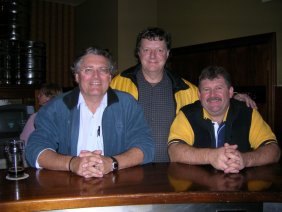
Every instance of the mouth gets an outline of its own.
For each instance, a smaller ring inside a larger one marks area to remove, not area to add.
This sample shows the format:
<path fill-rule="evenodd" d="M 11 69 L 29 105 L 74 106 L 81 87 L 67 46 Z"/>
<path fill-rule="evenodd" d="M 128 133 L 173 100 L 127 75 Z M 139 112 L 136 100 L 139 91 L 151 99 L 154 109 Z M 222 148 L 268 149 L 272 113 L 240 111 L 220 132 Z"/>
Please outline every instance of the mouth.
<path fill-rule="evenodd" d="M 223 100 L 221 98 L 215 97 L 211 97 L 213 98 L 209 98 L 208 97 L 207 102 L 212 103 L 220 102 Z"/>
<path fill-rule="evenodd" d="M 95 85 L 93 86 L 97 85 L 101 85 L 101 82 L 94 82 L 96 81 L 92 82 L 91 81 L 90 85 Z"/>

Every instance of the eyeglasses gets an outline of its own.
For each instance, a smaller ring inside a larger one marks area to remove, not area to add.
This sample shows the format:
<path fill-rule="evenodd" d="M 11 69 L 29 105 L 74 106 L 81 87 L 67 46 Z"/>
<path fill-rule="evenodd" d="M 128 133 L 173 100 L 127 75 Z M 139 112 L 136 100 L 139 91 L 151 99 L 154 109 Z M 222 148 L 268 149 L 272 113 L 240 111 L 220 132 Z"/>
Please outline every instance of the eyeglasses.
<path fill-rule="evenodd" d="M 99 75 L 108 75 L 110 72 L 110 68 L 106 67 L 102 67 L 97 69 L 92 68 L 94 67 L 87 67 L 79 70 L 86 75 L 92 75 L 94 72 L 96 70 Z"/>

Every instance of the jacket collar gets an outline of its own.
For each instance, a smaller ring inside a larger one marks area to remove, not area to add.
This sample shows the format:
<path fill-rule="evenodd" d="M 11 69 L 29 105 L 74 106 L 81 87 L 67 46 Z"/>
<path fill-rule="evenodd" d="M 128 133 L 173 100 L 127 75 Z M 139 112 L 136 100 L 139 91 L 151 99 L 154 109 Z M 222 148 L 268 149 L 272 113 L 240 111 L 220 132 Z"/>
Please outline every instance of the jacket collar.
<path fill-rule="evenodd" d="M 66 94 L 63 98 L 63 102 L 65 103 L 69 110 L 70 110 L 77 106 L 79 97 L 80 90 L 79 87 L 77 87 L 67 93 Z M 119 101 L 118 98 L 117 94 L 109 87 L 108 92 L 107 90 L 108 98 L 108 106 L 109 106 L 114 103 Z"/>
<path fill-rule="evenodd" d="M 167 69 L 165 69 L 165 72 L 168 76 L 171 79 L 174 93 L 175 93 L 181 90 L 185 90 L 189 88 L 189 86 L 175 73 Z M 131 79 L 134 84 L 137 85 L 137 72 L 140 71 L 141 71 L 141 64 L 138 64 L 134 66 L 127 69 L 121 73 L 121 76 Z"/>

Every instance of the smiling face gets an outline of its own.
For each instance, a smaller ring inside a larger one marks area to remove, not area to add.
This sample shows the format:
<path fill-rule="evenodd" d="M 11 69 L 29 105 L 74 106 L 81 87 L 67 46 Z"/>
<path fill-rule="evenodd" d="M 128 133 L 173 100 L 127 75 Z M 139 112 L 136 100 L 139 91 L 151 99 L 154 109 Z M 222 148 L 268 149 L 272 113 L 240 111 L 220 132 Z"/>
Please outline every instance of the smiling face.
<path fill-rule="evenodd" d="M 109 69 L 110 64 L 108 59 L 106 57 L 98 55 L 93 54 L 89 54 L 85 56 L 81 59 L 79 70 L 76 74 L 75 72 L 75 77 L 76 81 L 79 85 L 81 93 L 86 101 L 88 100 L 91 101 L 93 100 L 98 101 L 102 100 L 103 97 L 107 91 L 109 87 L 110 81 L 111 83 L 111 75 Z"/>
<path fill-rule="evenodd" d="M 140 48 L 138 53 L 140 61 L 142 65 L 142 71 L 146 73 L 146 74 L 155 73 L 162 73 L 164 69 L 165 64 L 169 54 L 169 52 L 167 49 L 165 41 L 156 39 L 157 40 L 142 39 L 141 42 Z"/>
<path fill-rule="evenodd" d="M 222 121 L 223 118 L 228 108 L 230 103 L 230 99 L 233 95 L 233 86 L 229 87 L 226 82 L 224 78 L 221 76 L 217 76 L 219 77 L 212 79 L 214 80 L 205 79 L 200 82 L 199 89 L 199 98 L 203 107 L 205 108 L 210 115 L 214 122 L 215 121 Z"/>

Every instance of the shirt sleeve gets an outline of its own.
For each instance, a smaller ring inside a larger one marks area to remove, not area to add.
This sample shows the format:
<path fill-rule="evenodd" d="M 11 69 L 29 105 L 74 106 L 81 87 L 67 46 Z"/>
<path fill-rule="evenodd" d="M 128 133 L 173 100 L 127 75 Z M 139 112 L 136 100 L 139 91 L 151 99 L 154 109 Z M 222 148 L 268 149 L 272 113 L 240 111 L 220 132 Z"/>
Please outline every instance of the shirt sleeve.
<path fill-rule="evenodd" d="M 194 133 L 192 128 L 189 122 L 186 117 L 182 111 L 180 111 L 177 115 L 173 122 L 171 127 L 170 130 L 168 141 L 168 145 L 178 142 L 184 142 L 190 145 L 193 145 L 194 143 Z"/>
<path fill-rule="evenodd" d="M 21 134 L 20 135 L 20 139 L 25 141 L 25 143 L 27 142 L 30 135 L 34 130 L 35 129 L 34 124 L 34 120 L 36 116 L 36 113 L 33 113 L 29 118 L 25 125 Z"/>
<path fill-rule="evenodd" d="M 256 149 L 266 142 L 273 142 L 277 143 L 276 137 L 269 126 L 263 119 L 257 110 L 254 109 L 252 115 L 252 119 L 249 137 L 251 148 Z"/>

